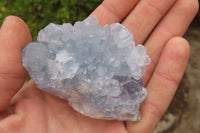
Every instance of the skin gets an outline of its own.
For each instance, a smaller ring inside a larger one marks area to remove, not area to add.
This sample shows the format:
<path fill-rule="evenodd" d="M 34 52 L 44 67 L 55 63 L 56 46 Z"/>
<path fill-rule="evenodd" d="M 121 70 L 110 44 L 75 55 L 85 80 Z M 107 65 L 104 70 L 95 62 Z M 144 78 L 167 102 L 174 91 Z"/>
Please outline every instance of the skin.
<path fill-rule="evenodd" d="M 26 24 L 19 18 L 14 16 L 10 16 L 6 18 L 0 30 L 0 133 L 57 133 L 130 133 L 151 133 L 168 107 L 175 93 L 184 73 L 188 61 L 190 50 L 189 43 L 181 37 L 187 29 L 198 10 L 198 0 L 112 0 L 106 0 L 90 15 L 97 15 L 101 25 L 119 22 L 125 26 L 134 34 L 134 38 L 137 44 L 141 43 L 145 45 L 149 55 L 152 59 L 152 63 L 148 66 L 143 78 L 145 86 L 148 90 L 148 95 L 141 107 L 141 111 L 142 119 L 138 122 L 109 121 L 92 119 L 84 116 L 78 113 L 71 108 L 66 101 L 60 99 L 38 89 L 35 85 L 33 81 L 24 84 L 27 74 L 22 65 L 21 56 L 21 51 L 31 40 L 30 32 Z"/>

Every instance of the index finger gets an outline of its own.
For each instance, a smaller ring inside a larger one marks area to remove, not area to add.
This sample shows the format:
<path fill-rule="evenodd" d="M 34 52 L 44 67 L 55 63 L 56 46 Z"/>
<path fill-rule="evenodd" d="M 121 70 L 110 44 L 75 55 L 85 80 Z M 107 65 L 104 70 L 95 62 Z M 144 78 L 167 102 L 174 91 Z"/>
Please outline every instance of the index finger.
<path fill-rule="evenodd" d="M 137 4 L 139 0 L 104 0 L 101 5 L 98 6 L 95 10 L 90 16 L 94 16 L 93 15 L 97 16 L 98 19 L 101 25 L 110 24 L 114 23 L 115 22 L 121 22 L 131 11 Z"/>

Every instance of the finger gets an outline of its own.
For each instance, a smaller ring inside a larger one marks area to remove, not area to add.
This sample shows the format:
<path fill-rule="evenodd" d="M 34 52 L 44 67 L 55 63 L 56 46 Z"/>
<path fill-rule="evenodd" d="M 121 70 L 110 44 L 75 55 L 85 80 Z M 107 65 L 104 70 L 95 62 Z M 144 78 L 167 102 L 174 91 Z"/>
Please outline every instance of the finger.
<path fill-rule="evenodd" d="M 198 7 L 199 5 L 197 0 L 178 0 L 176 3 L 169 12 L 163 19 L 155 29 L 151 36 L 148 40 L 145 45 L 147 49 L 148 53 L 152 60 L 152 62 L 147 68 L 144 76 L 143 77 L 144 84 L 147 84 L 151 76 L 158 61 L 162 51 L 167 41 L 171 38 L 177 36 L 181 36 L 184 34 L 188 27 L 191 22 L 195 16 L 198 10 Z"/>
<path fill-rule="evenodd" d="M 10 16 L 5 19 L 0 31 L 0 111 L 3 111 L 8 105 L 11 99 L 21 87 L 23 85 L 26 78 L 26 72 L 22 65 L 21 56 L 21 52 L 23 48 L 27 43 L 31 41 L 31 36 L 28 28 L 24 22 L 19 18 L 12 16 Z"/>
<path fill-rule="evenodd" d="M 96 8 L 96 10 L 90 15 L 93 16 L 93 15 L 97 16 L 98 19 L 101 25 L 110 24 L 116 22 L 121 22 L 129 13 L 135 6 L 139 0 L 104 0 L 102 4 Z"/>
<path fill-rule="evenodd" d="M 188 42 L 182 38 L 178 37 L 175 37 L 168 42 L 162 54 L 154 73 L 147 87 L 148 89 L 148 95 L 141 109 L 142 117 L 141 121 L 137 123 L 135 123 L 127 122 L 127 128 L 132 131 L 139 133 L 144 133 L 153 131 L 153 130 L 163 114 L 164 114 L 172 99 L 181 80 L 185 70 L 189 56 L 190 50 Z"/>
<path fill-rule="evenodd" d="M 176 0 L 141 0 L 135 8 L 130 14 L 123 22 L 122 24 L 126 27 L 134 34 L 135 38 L 136 44 L 140 44 L 144 42 L 147 38 L 154 28 L 163 17 L 166 13 L 169 10 Z"/>

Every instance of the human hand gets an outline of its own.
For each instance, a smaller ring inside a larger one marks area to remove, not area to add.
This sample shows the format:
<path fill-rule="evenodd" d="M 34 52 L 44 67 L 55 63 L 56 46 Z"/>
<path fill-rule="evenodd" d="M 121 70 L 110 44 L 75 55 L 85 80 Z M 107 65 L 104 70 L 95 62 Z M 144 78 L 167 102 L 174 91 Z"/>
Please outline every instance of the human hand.
<path fill-rule="evenodd" d="M 115 22 L 120 22 L 133 32 L 136 43 L 143 43 L 147 48 L 148 54 L 152 59 L 152 63 L 148 66 L 145 74 L 143 78 L 145 86 L 148 90 L 148 95 L 141 108 L 142 118 L 140 122 L 126 122 L 114 121 L 98 120 L 83 116 L 72 109 L 67 103 L 67 102 L 40 90 L 36 88 L 35 84 L 31 81 L 23 86 L 27 74 L 22 65 L 21 58 L 21 51 L 31 40 L 31 36 L 28 28 L 23 21 L 16 17 L 8 17 L 4 22 L 0 31 L 0 116 L 0 133 L 55 133 L 55 132 L 62 133 L 66 132 L 73 133 L 148 133 L 152 132 L 171 101 L 186 67 L 189 56 L 189 46 L 187 41 L 180 37 L 175 36 L 182 36 L 198 10 L 198 0 L 170 0 L 166 1 L 154 0 L 127 0 L 125 3 L 124 0 L 106 0 L 90 15 L 96 15 L 102 25 Z"/>

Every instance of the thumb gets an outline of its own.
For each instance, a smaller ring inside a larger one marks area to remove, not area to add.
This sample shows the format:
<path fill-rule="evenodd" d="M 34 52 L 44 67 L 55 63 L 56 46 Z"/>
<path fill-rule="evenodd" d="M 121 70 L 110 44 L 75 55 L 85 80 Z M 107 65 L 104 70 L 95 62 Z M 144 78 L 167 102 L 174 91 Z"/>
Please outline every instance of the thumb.
<path fill-rule="evenodd" d="M 20 88 L 21 88 L 25 81 L 27 74 L 25 70 L 22 65 L 21 54 L 22 49 L 32 40 L 30 32 L 27 26 L 20 18 L 14 16 L 10 16 L 5 19 L 3 24 L 0 30 L 0 111 L 2 111 L 6 109 L 9 104 L 9 103 L 12 98 Z"/>

